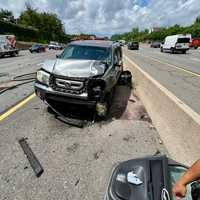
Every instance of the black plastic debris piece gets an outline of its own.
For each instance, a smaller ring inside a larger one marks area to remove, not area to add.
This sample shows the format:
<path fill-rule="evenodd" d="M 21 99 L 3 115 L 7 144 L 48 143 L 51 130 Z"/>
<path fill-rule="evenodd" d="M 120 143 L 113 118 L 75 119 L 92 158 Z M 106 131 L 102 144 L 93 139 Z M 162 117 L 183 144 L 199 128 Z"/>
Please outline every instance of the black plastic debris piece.
<path fill-rule="evenodd" d="M 80 179 L 77 179 L 76 183 L 75 184 L 76 187 L 79 183 L 80 181 Z"/>
<path fill-rule="evenodd" d="M 85 124 L 85 121 L 84 120 L 80 120 L 71 118 L 65 117 L 61 115 L 57 115 L 56 118 L 57 119 L 69 125 L 75 126 L 79 128 L 83 128 Z"/>
<path fill-rule="evenodd" d="M 29 146 L 25 138 L 21 138 L 20 140 L 19 138 L 19 143 L 23 150 L 25 154 L 26 155 L 29 162 L 32 168 L 35 173 L 36 176 L 39 177 L 41 176 L 44 170 L 39 161 Z"/>

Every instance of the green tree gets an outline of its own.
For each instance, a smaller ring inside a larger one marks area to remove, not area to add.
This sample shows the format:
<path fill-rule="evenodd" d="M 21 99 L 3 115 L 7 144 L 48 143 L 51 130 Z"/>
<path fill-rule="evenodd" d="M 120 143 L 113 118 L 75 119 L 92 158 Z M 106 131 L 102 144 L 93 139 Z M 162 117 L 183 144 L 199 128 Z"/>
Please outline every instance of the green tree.
<path fill-rule="evenodd" d="M 55 14 L 44 12 L 41 13 L 37 11 L 38 10 L 33 8 L 28 4 L 26 4 L 26 10 L 23 12 L 21 14 L 19 18 L 19 23 L 28 27 L 33 27 L 39 30 L 40 34 L 44 37 L 42 38 L 47 41 L 54 40 L 62 42 L 64 37 L 66 40 L 64 27 L 61 21 L 56 14 Z"/>
<path fill-rule="evenodd" d="M 8 10 L 1 9 L 0 12 L 0 20 L 5 20 L 5 19 L 10 22 L 14 23 L 15 21 L 14 17 L 12 12 Z"/>
<path fill-rule="evenodd" d="M 199 15 L 196 19 L 195 24 L 200 24 L 200 17 Z"/>

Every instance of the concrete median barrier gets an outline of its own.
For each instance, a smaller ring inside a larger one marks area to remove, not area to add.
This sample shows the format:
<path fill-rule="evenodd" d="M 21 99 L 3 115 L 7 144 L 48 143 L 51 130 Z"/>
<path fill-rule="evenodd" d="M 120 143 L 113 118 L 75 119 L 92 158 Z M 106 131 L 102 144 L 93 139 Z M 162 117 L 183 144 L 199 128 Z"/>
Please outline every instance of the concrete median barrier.
<path fill-rule="evenodd" d="M 186 164 L 190 164 L 196 160 L 200 158 L 200 115 L 195 112 L 188 106 L 154 79 L 131 60 L 125 56 L 124 62 L 126 67 L 132 72 L 136 90 L 137 95 L 140 97 L 149 114 L 151 118 L 153 123 L 159 132 L 160 136 L 168 150 L 173 159 Z"/>

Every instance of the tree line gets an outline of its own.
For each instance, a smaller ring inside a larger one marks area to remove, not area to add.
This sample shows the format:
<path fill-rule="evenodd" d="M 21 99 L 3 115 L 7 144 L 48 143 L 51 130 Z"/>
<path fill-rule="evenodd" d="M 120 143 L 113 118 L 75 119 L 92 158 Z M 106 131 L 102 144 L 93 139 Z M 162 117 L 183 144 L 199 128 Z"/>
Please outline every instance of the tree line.
<path fill-rule="evenodd" d="M 38 10 L 33 8 L 28 4 L 26 4 L 26 9 L 20 14 L 19 18 L 15 19 L 13 13 L 10 11 L 1 9 L 0 12 L 0 24 L 1 28 L 0 30 L 0 34 L 15 34 L 19 40 L 28 41 L 47 43 L 50 41 L 67 42 L 72 38 L 72 36 L 65 33 L 65 29 L 63 24 L 56 14 L 52 13 L 44 12 L 38 12 Z"/>
<path fill-rule="evenodd" d="M 133 28 L 131 32 L 120 34 L 116 34 L 111 37 L 111 40 L 119 40 L 134 41 L 138 41 L 142 42 L 147 41 L 160 41 L 164 40 L 165 37 L 169 35 L 182 34 L 191 34 L 193 38 L 195 38 L 200 37 L 200 17 L 197 17 L 194 23 L 190 26 L 183 27 L 179 25 L 175 25 L 171 27 L 165 28 L 160 28 L 160 30 L 155 32 L 149 32 L 148 28 L 140 32 L 138 28 Z"/>

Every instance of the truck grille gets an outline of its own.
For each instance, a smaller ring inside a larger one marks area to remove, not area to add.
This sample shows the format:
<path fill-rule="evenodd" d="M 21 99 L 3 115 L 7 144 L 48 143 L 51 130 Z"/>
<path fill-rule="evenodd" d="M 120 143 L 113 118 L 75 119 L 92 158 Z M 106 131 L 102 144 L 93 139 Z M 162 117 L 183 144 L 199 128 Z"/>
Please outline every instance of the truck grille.
<path fill-rule="evenodd" d="M 86 92 L 86 84 L 84 80 L 77 80 L 65 79 L 52 76 L 50 78 L 50 86 L 56 91 L 67 93 L 74 94 L 81 94 L 85 92 Z"/>

